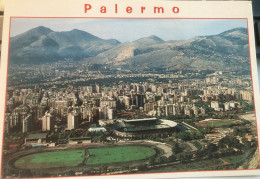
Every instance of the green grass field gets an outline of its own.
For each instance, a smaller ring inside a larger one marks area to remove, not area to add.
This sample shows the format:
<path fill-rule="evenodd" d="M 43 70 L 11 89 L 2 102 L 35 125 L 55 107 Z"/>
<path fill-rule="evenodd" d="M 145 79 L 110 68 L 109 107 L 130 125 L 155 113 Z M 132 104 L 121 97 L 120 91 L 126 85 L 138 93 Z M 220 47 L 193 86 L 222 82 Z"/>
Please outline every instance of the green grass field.
<path fill-rule="evenodd" d="M 37 153 L 24 156 L 14 162 L 14 166 L 21 169 L 42 169 L 60 167 L 73 167 L 78 165 L 82 163 L 84 159 L 84 155 L 85 153 L 84 149 L 79 149 L 77 150 L 69 150 L 57 151 Z M 156 154 L 155 149 L 145 146 L 122 146 L 118 147 L 108 147 L 100 148 L 88 149 L 89 156 L 86 163 L 87 165 L 100 164 L 119 162 L 127 162 L 131 161 L 140 160 L 150 157 Z"/>
<path fill-rule="evenodd" d="M 209 126 L 214 127 L 222 127 L 234 124 L 234 121 L 215 121 L 213 122 L 209 122 Z"/>
<path fill-rule="evenodd" d="M 240 154 L 242 155 L 238 155 L 223 157 L 222 159 L 231 164 L 236 165 L 234 166 L 239 166 L 245 164 L 247 165 L 251 158 L 251 156 L 244 154 Z"/>
<path fill-rule="evenodd" d="M 63 167 L 76 166 L 82 162 L 84 158 L 84 150 L 67 150 L 65 151 L 59 151 L 47 152 L 37 153 L 25 156 L 19 159 L 14 163 L 15 167 L 25 169 L 35 169 L 46 168 L 59 167 Z"/>
<path fill-rule="evenodd" d="M 231 156 L 223 157 L 222 159 L 226 161 L 227 162 L 234 164 L 238 162 L 242 162 L 240 161 L 244 160 L 244 155 L 234 155 L 236 156 Z"/>
<path fill-rule="evenodd" d="M 87 164 L 91 165 L 94 164 L 114 163 L 117 162 L 125 162 L 139 160 L 145 159 L 150 157 L 156 154 L 156 151 L 152 148 L 144 146 L 124 146 L 120 147 L 116 147 L 102 148 L 90 149 L 88 150 L 90 155 L 87 160 Z"/>
<path fill-rule="evenodd" d="M 202 126 L 206 127 L 204 126 L 217 127 L 223 127 L 235 124 L 237 122 L 233 120 L 214 120 L 212 121 L 204 121 L 197 124 L 198 126 Z"/>
<path fill-rule="evenodd" d="M 172 166 L 161 167 L 156 169 L 152 169 L 147 171 L 143 171 L 146 173 L 161 172 L 167 172 L 172 171 L 170 172 L 185 171 L 190 171 L 199 170 L 197 171 L 204 170 L 212 170 L 217 168 L 215 167 L 222 166 L 223 164 L 223 162 L 219 159 L 213 159 L 209 160 L 210 159 L 206 160 L 196 161 L 185 164 L 171 165 Z"/>

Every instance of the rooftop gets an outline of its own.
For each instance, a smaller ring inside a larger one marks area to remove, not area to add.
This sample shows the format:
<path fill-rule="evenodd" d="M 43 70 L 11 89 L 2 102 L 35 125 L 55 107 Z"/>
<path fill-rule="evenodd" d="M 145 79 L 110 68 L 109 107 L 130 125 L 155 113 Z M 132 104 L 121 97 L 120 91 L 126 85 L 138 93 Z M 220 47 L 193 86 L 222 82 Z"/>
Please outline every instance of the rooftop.
<path fill-rule="evenodd" d="M 155 121 L 158 119 L 156 118 L 146 118 L 142 119 L 137 119 L 125 120 L 123 121 L 128 123 L 135 122 L 148 121 Z"/>
<path fill-rule="evenodd" d="M 48 133 L 38 133 L 34 134 L 30 134 L 27 138 L 26 136 L 26 139 L 45 139 L 46 138 Z"/>

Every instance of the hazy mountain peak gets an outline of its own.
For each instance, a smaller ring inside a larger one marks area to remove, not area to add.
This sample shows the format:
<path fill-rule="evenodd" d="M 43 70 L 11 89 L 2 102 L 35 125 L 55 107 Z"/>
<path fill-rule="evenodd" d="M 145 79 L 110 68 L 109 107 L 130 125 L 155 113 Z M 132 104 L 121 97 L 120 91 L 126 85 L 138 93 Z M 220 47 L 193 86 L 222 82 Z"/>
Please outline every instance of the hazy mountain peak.
<path fill-rule="evenodd" d="M 46 35 L 50 33 L 51 32 L 53 32 L 51 29 L 43 26 L 39 26 L 37 27 L 32 29 L 24 33 L 33 33 L 35 35 L 40 34 L 38 35 L 42 34 L 40 35 Z"/>
<path fill-rule="evenodd" d="M 43 63 L 61 60 L 67 58 L 78 59 L 83 59 L 88 63 L 108 63 L 116 66 L 122 64 L 131 66 L 132 64 L 142 67 L 165 67 L 173 69 L 181 68 L 185 62 L 185 68 L 211 68 L 213 63 L 217 61 L 218 65 L 214 65 L 214 68 L 223 68 L 226 66 L 241 64 L 241 66 L 248 65 L 248 40 L 246 28 L 235 28 L 216 35 L 196 37 L 188 40 L 176 41 L 165 41 L 154 35 L 144 37 L 132 42 L 121 43 L 115 39 L 104 40 L 85 31 L 74 29 L 70 31 L 56 32 L 43 26 L 39 26 L 11 39 L 10 44 L 10 63 Z"/>
<path fill-rule="evenodd" d="M 148 37 L 147 38 L 155 40 L 159 42 L 163 42 L 165 40 L 163 40 L 157 36 L 153 35 L 152 35 Z"/>
<path fill-rule="evenodd" d="M 86 34 L 94 36 L 94 35 L 91 34 L 85 31 L 77 29 L 73 29 L 69 31 L 65 31 L 63 32 L 69 33 L 73 33 Z"/>
<path fill-rule="evenodd" d="M 139 43 L 152 44 L 158 43 L 162 43 L 165 41 L 163 40 L 157 36 L 153 35 L 150 36 L 141 38 L 135 41 L 135 42 Z"/>
<path fill-rule="evenodd" d="M 237 32 L 235 33 L 247 34 L 247 29 L 242 27 L 238 27 L 238 28 L 231 29 L 223 32 L 219 34 L 222 35 L 227 35 L 233 33 Z"/>
<path fill-rule="evenodd" d="M 71 31 L 80 32 L 84 32 L 82 30 L 76 29 L 72 29 Z"/>
<path fill-rule="evenodd" d="M 21 34 L 11 38 L 10 47 L 11 48 L 15 49 L 18 48 L 18 49 L 22 47 L 27 48 L 33 43 L 39 40 L 42 36 L 46 36 L 51 33 L 54 32 L 49 28 L 47 28 L 43 26 L 38 26 L 38 27 L 31 29 Z"/>
<path fill-rule="evenodd" d="M 112 40 L 105 40 L 91 34 L 85 31 L 75 29 L 68 31 L 61 31 L 57 32 L 43 26 L 41 26 L 31 29 L 26 32 L 12 38 L 11 37 L 10 48 L 12 52 L 10 55 L 10 63 L 43 63 L 47 62 L 60 60 L 66 58 L 71 58 L 80 59 L 84 58 L 98 55 L 98 54 L 107 50 L 120 43 L 119 41 L 111 39 Z"/>
<path fill-rule="evenodd" d="M 51 35 L 51 37 L 55 39 L 60 38 L 67 38 L 74 41 L 76 40 L 77 41 L 86 41 L 84 40 L 90 41 L 94 41 L 101 40 L 100 38 L 93 35 L 85 31 L 80 30 L 76 29 L 74 29 L 69 31 L 53 32 Z"/>
<path fill-rule="evenodd" d="M 121 42 L 116 39 L 108 39 L 107 42 L 111 42 L 110 43 L 115 45 L 117 44 L 120 44 Z"/>

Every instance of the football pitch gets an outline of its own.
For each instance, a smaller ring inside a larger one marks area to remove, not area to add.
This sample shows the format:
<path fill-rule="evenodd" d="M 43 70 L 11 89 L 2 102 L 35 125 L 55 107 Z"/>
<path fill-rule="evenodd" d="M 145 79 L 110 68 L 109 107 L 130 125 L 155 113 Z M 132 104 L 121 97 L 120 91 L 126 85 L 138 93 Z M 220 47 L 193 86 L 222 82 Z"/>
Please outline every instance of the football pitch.
<path fill-rule="evenodd" d="M 84 150 L 67 150 L 63 151 L 59 151 L 47 152 L 38 153 L 27 155 L 15 161 L 14 166 L 18 168 L 25 169 L 35 169 L 59 167 L 71 167 L 76 166 L 82 162 L 84 158 Z"/>
<path fill-rule="evenodd" d="M 207 126 L 214 127 L 214 128 L 219 127 L 226 127 L 231 125 L 235 125 L 239 122 L 238 121 L 232 120 L 213 120 L 209 121 L 203 121 L 196 124 L 199 126 L 205 126 L 203 127 Z"/>
<path fill-rule="evenodd" d="M 222 120 L 224 121 L 212 121 L 208 122 L 208 126 L 215 127 L 221 127 L 228 126 L 236 123 L 234 122 L 236 121 L 226 121 Z"/>
<path fill-rule="evenodd" d="M 156 151 L 152 148 L 145 146 L 123 146 L 121 147 L 99 148 L 93 149 L 89 149 L 89 155 L 90 155 L 87 160 L 87 164 L 102 164 L 106 163 L 123 162 L 127 162 L 136 160 L 140 160 L 148 158 L 156 154 Z"/>
<path fill-rule="evenodd" d="M 56 151 L 36 153 L 27 155 L 20 158 L 14 162 L 14 167 L 21 169 L 43 169 L 61 167 L 74 167 L 80 164 L 84 161 L 85 149 L 76 149 L 74 150 L 68 150 Z M 88 149 L 88 156 L 85 164 L 87 165 L 104 164 L 122 162 L 127 162 L 140 160 L 148 158 L 156 154 L 155 149 L 147 146 L 118 146 L 114 147 L 107 147 Z"/>

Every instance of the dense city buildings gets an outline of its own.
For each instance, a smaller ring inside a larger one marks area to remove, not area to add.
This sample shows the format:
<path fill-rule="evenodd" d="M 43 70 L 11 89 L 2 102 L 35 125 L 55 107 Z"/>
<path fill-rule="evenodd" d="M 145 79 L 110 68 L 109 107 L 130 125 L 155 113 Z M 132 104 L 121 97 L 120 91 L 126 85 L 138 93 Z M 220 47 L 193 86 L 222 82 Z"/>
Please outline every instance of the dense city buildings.
<path fill-rule="evenodd" d="M 77 86 L 69 85 L 66 87 L 57 87 L 55 86 L 45 87 L 35 84 L 33 88 L 20 88 L 21 84 L 8 88 L 6 121 L 5 123 L 7 132 L 14 127 L 18 127 L 21 131 L 26 132 L 32 130 L 29 126 L 33 124 L 41 124 L 42 131 L 49 131 L 60 126 L 65 125 L 67 130 L 75 129 L 82 124 L 87 123 L 93 123 L 98 124 L 98 121 L 103 121 L 116 120 L 129 111 L 134 112 L 135 118 L 139 116 L 156 117 L 183 115 L 190 117 L 209 116 L 209 114 L 220 112 L 239 111 L 246 104 L 252 104 L 253 97 L 252 88 L 250 84 L 250 76 L 236 76 L 231 72 L 216 71 L 205 75 L 205 78 L 196 78 L 196 72 L 179 75 L 180 72 L 169 74 L 143 74 L 142 76 L 153 77 L 156 81 L 147 80 L 139 83 L 134 82 L 120 81 L 116 83 L 108 84 L 95 84 L 84 86 Z M 54 80 L 64 74 L 63 70 L 61 74 L 56 70 L 49 78 Z M 31 66 L 31 72 L 34 73 L 40 68 Z M 40 71 L 40 75 L 45 75 L 44 71 Z M 104 77 L 96 75 L 95 79 Z M 123 76 L 138 76 L 133 74 Z M 87 73 L 96 73 L 94 70 Z M 195 76 L 191 79 L 188 79 L 190 76 Z M 181 75 L 183 80 L 179 80 Z"/>
<path fill-rule="evenodd" d="M 64 149 L 76 147 L 81 148 L 86 145 L 91 148 L 99 145 L 120 147 L 122 141 L 127 146 L 137 146 L 149 145 L 151 149 L 156 150 L 159 145 L 165 156 L 155 155 L 144 164 L 157 171 L 156 167 L 176 160 L 178 166 L 191 160 L 205 162 L 223 156 L 235 157 L 240 156 L 253 156 L 256 149 L 256 136 L 252 88 L 250 75 L 236 75 L 231 71 L 173 71 L 166 74 L 154 73 L 136 73 L 124 74 L 124 71 L 117 71 L 114 77 L 102 75 L 99 71 L 90 71 L 78 72 L 79 66 L 76 71 L 65 71 L 66 63 L 63 70 L 51 72 L 48 68 L 33 66 L 29 67 L 31 72 L 43 76 L 48 75 L 48 81 L 41 83 L 37 82 L 25 85 L 20 80 L 10 80 L 7 92 L 5 127 L 5 140 L 8 145 L 4 147 L 12 154 L 11 149 L 15 146 L 23 157 L 23 152 L 37 151 L 54 150 L 60 148 Z M 77 73 L 80 77 L 87 74 L 95 74 L 84 79 L 76 77 L 72 78 Z M 65 73 L 68 84 L 58 81 Z M 19 170 L 23 170 L 23 164 L 15 163 Z M 140 163 L 134 167 L 128 173 L 138 170 Z M 67 170 L 65 166 L 59 173 L 66 175 Z M 84 161 L 87 162 L 88 154 L 85 149 Z M 42 169 L 36 169 L 34 175 L 40 174 Z M 76 171 L 82 171 L 81 167 L 72 169 Z M 84 170 L 92 174 L 97 174 L 90 170 Z M 232 164 L 231 168 L 236 168 L 237 164 Z M 50 177 L 56 175 L 48 171 Z M 222 163 L 217 167 L 226 167 Z M 23 162 L 22 158 L 17 160 L 17 162 Z M 95 79 L 96 83 L 88 83 Z M 32 164 L 31 168 L 38 167 Z M 128 165 L 127 161 L 122 166 Z M 105 173 L 110 173 L 106 169 Z"/>
<path fill-rule="evenodd" d="M 131 43 L 122 43 L 123 50 L 110 47 L 112 52 L 105 55 L 101 54 L 77 60 L 69 58 L 56 59 L 51 62 L 26 64 L 13 64 L 9 65 L 5 117 L 3 155 L 3 175 L 7 177 L 46 177 L 84 175 L 91 175 L 156 172 L 188 171 L 245 169 L 258 167 L 258 148 L 256 123 L 251 75 L 248 60 L 248 45 L 246 29 L 239 28 L 214 37 L 215 43 L 222 46 L 218 39 L 225 38 L 225 42 L 234 40 L 233 35 L 238 36 L 236 42 L 242 46 L 241 54 L 234 54 L 231 48 L 225 53 L 218 49 L 209 51 L 202 43 L 211 42 L 213 37 L 199 37 L 193 41 L 173 42 L 166 42 L 154 36 L 137 40 L 134 45 L 139 44 L 136 49 L 132 49 Z M 116 44 L 109 40 L 102 40 L 106 47 Z M 67 33 L 78 34 L 75 38 L 86 33 L 77 30 Z M 95 43 L 99 43 L 91 50 L 96 50 L 101 42 L 99 38 Z M 51 31 L 40 26 L 37 31 Z M 233 67 L 237 61 L 244 65 Z M 111 55 L 110 60 L 101 61 Z"/>

